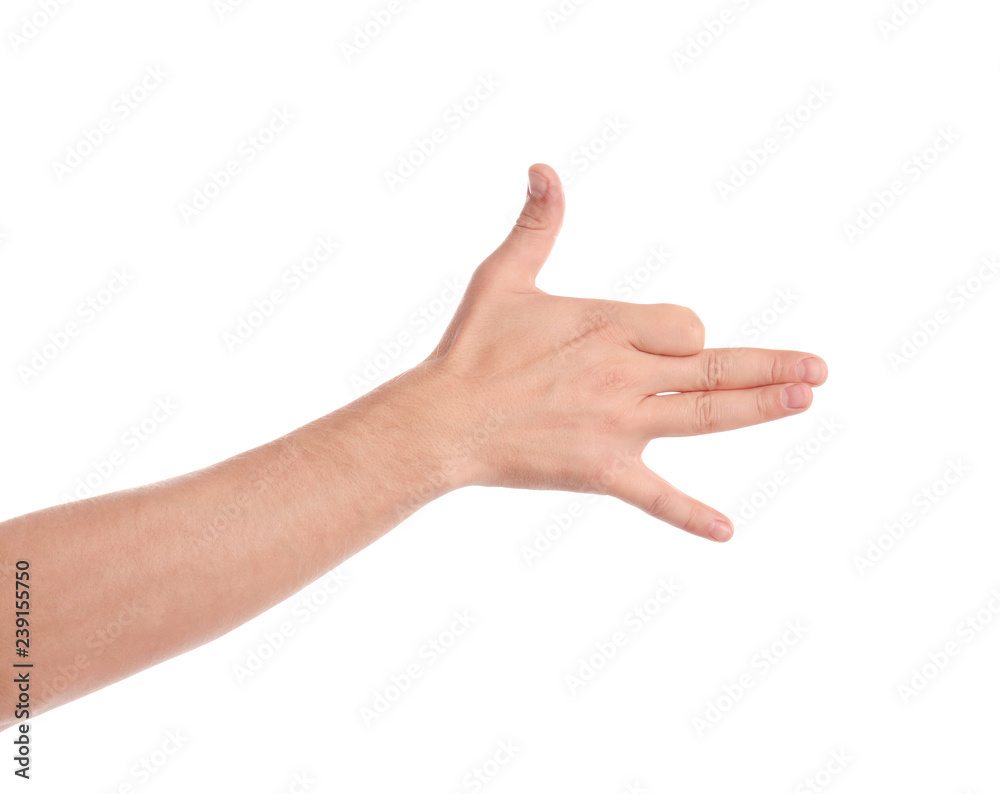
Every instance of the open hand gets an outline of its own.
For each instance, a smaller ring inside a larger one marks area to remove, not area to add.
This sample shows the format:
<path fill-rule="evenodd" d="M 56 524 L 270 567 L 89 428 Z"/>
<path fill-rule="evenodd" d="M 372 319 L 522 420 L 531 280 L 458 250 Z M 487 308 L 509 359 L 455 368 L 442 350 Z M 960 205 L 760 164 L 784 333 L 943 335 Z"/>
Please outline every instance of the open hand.
<path fill-rule="evenodd" d="M 809 353 L 746 348 L 704 350 L 704 326 L 693 310 L 670 304 L 639 305 L 608 300 L 585 300 L 550 295 L 535 286 L 535 278 L 551 252 L 564 218 L 565 197 L 557 173 L 547 165 L 534 165 L 529 172 L 529 191 L 524 209 L 505 242 L 476 269 L 459 308 L 434 353 L 425 363 L 443 373 L 450 411 L 465 414 L 462 422 L 489 428 L 471 449 L 464 477 L 468 484 L 611 494 L 668 523 L 702 537 L 726 542 L 734 533 L 726 516 L 678 490 L 643 464 L 642 453 L 651 439 L 719 432 L 799 414 L 811 406 L 813 386 L 822 384 L 828 375 L 825 362 Z"/>

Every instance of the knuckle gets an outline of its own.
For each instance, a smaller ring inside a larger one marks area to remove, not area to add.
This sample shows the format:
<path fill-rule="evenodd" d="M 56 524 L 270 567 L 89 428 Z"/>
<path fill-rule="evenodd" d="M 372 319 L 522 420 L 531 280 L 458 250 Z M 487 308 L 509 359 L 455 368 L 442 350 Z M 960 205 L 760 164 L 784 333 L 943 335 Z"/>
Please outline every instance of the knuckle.
<path fill-rule="evenodd" d="M 599 393 L 617 393 L 631 385 L 634 379 L 629 367 L 619 363 L 609 363 L 601 366 L 594 370 L 592 377 L 593 385 Z"/>
<path fill-rule="evenodd" d="M 712 391 L 718 389 L 726 382 L 733 363 L 731 356 L 718 350 L 713 350 L 708 352 L 705 363 L 702 386 L 702 391 Z"/>
<path fill-rule="evenodd" d="M 754 407 L 756 416 L 761 419 L 767 419 L 773 414 L 774 404 L 772 400 L 766 391 L 762 389 L 758 389 L 754 391 Z"/>
<path fill-rule="evenodd" d="M 693 412 L 692 425 L 695 433 L 702 434 L 714 432 L 719 425 L 717 402 L 712 394 L 700 394 L 695 398 Z"/>
<path fill-rule="evenodd" d="M 697 534 L 696 531 L 701 524 L 699 520 L 699 509 L 693 505 L 688 509 L 686 517 L 682 522 L 680 528 L 691 533 Z"/>
<path fill-rule="evenodd" d="M 543 215 L 535 211 L 533 207 L 529 204 L 522 210 L 515 223 L 515 227 L 519 229 L 534 232 L 543 231 L 546 227 L 545 219 Z"/>
<path fill-rule="evenodd" d="M 597 430 L 601 435 L 616 438 L 621 435 L 623 431 L 627 431 L 629 424 L 629 411 L 622 409 L 611 409 L 604 412 L 597 421 Z"/>
<path fill-rule="evenodd" d="M 667 491 L 658 491 L 649 501 L 645 508 L 647 513 L 653 516 L 659 517 L 665 515 L 672 500 L 671 494 Z"/>
<path fill-rule="evenodd" d="M 775 355 L 771 357 L 770 368 L 770 383 L 779 383 L 784 382 L 784 376 L 785 368 L 780 356 Z"/>

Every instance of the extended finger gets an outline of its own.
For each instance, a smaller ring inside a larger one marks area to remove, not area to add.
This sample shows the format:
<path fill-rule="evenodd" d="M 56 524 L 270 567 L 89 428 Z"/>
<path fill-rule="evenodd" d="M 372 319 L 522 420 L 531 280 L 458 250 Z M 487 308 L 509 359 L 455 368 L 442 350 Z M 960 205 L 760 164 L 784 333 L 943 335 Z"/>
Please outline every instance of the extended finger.
<path fill-rule="evenodd" d="M 725 515 L 685 494 L 657 475 L 644 464 L 639 463 L 616 481 L 611 494 L 660 520 L 697 536 L 723 542 L 729 540 L 733 533 L 733 527 Z"/>
<path fill-rule="evenodd" d="M 697 392 L 648 396 L 639 403 L 636 418 L 648 438 L 699 435 L 736 429 L 795 415 L 808 409 L 812 401 L 812 388 L 805 383 L 774 385 L 745 389 Z"/>
<path fill-rule="evenodd" d="M 772 384 L 803 382 L 812 385 L 821 385 L 827 378 L 828 368 L 823 360 L 811 354 L 797 351 L 744 348 L 711 348 L 687 357 L 665 360 L 652 358 L 647 362 L 645 383 L 650 393 L 675 392 L 693 392 L 752 388 Z"/>

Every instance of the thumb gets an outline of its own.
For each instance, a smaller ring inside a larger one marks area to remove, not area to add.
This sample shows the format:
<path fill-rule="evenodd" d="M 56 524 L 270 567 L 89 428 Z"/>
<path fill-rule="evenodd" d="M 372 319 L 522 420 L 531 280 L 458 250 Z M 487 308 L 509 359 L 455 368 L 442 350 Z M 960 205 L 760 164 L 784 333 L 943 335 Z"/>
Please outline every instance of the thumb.
<path fill-rule="evenodd" d="M 528 174 L 528 190 L 525 204 L 513 228 L 504 242 L 483 264 L 491 276 L 512 287 L 528 289 L 534 286 L 536 276 L 550 255 L 563 222 L 565 207 L 565 197 L 559 176 L 553 168 L 544 164 L 535 164 L 530 167 Z"/>

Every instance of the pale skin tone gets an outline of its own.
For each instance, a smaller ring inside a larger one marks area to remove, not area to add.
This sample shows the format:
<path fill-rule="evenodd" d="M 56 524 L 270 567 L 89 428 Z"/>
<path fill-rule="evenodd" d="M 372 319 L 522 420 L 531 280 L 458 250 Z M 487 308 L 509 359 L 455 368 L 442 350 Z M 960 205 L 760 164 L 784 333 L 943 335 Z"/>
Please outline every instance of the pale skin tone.
<path fill-rule="evenodd" d="M 159 483 L 38 511 L 0 524 L 0 570 L 9 581 L 18 559 L 30 560 L 32 717 L 209 641 L 247 621 L 316 580 L 432 500 L 469 484 L 610 494 L 671 525 L 708 540 L 725 542 L 733 533 L 727 516 L 683 493 L 645 466 L 641 454 L 652 439 L 724 431 L 799 414 L 811 405 L 812 389 L 826 380 L 827 367 L 820 358 L 803 352 L 747 349 L 704 349 L 704 327 L 692 310 L 668 304 L 641 305 L 553 296 L 535 286 L 536 277 L 551 252 L 563 219 L 564 195 L 555 171 L 546 165 L 532 166 L 525 208 L 509 236 L 475 271 L 460 306 L 435 351 L 418 366 L 338 410 L 261 447 L 199 471 Z M 17 694 L 7 662 L 0 688 L 0 730 L 13 725 Z M 11 613 L 0 615 L 0 647 L 11 662 L 15 628 Z"/>

